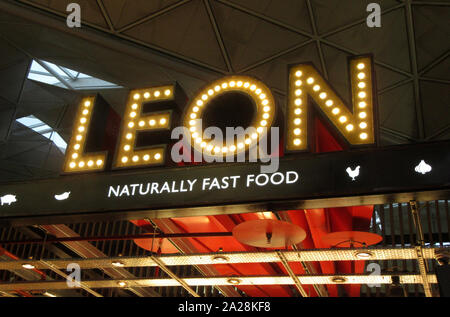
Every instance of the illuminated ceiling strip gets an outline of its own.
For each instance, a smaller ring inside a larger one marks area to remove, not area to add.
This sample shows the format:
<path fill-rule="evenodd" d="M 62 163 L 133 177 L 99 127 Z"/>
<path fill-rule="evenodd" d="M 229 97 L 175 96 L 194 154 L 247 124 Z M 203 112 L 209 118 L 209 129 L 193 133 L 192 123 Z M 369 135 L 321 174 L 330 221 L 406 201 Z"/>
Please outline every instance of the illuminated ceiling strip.
<path fill-rule="evenodd" d="M 185 278 L 182 280 L 190 286 L 217 286 L 244 285 L 248 286 L 257 285 L 293 285 L 295 284 L 291 277 L 287 276 L 229 276 L 227 277 L 205 277 Z M 392 284 L 391 275 L 317 275 L 315 276 L 299 276 L 300 283 L 309 285 L 318 284 Z M 84 281 L 83 284 L 87 287 L 94 289 L 103 288 L 138 287 L 164 287 L 181 286 L 175 279 L 123 279 L 121 280 L 104 280 Z M 38 281 L 34 282 L 0 283 L 0 291 L 11 291 L 17 289 L 26 290 L 40 290 L 44 289 L 49 290 L 64 289 L 68 288 L 66 281 Z M 417 274 L 399 274 L 400 284 L 421 284 L 421 276 Z M 428 274 L 429 283 L 437 283 L 437 277 L 433 274 Z M 337 283 L 332 280 L 337 277 L 343 277 L 345 281 Z"/>
<path fill-rule="evenodd" d="M 318 249 L 299 251 L 279 251 L 286 259 L 288 262 L 337 261 L 344 261 L 361 260 L 356 254 L 372 254 L 367 260 L 416 260 L 417 256 L 415 248 L 357 248 L 355 249 Z M 271 251 L 265 252 L 231 252 L 209 253 L 185 255 L 164 255 L 157 257 L 165 266 L 202 265 L 236 263 L 257 263 L 280 262 L 277 252 Z M 88 259 L 46 259 L 45 262 L 50 263 L 58 268 L 66 268 L 68 264 L 76 262 L 82 269 L 118 267 L 112 263 L 120 264 L 121 267 L 145 267 L 158 266 L 149 256 L 141 256 L 139 257 L 119 257 Z M 0 261 L 0 270 L 9 270 L 22 269 L 22 264 L 26 262 L 33 265 L 38 269 L 45 269 L 46 265 L 37 260 L 25 260 L 21 261 Z M 440 250 L 443 248 L 424 248 L 423 253 L 424 259 L 435 259 L 435 250 Z"/>

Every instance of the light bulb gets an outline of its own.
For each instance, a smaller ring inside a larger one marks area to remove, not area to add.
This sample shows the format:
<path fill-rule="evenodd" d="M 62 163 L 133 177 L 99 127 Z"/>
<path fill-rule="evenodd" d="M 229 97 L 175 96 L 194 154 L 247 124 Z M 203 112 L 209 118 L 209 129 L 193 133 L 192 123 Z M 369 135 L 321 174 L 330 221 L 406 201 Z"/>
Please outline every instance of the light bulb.
<path fill-rule="evenodd" d="M 156 153 L 154 157 L 157 161 L 158 160 L 161 158 L 161 154 L 160 153 Z"/>
<path fill-rule="evenodd" d="M 302 72 L 300 71 L 296 71 L 295 75 L 296 77 L 300 77 L 302 74 Z"/>
<path fill-rule="evenodd" d="M 140 94 L 137 93 L 132 97 L 136 100 L 138 100 L 140 98 Z"/>
<path fill-rule="evenodd" d="M 364 79 L 365 77 L 365 73 L 361 72 L 356 76 L 360 79 Z"/>
<path fill-rule="evenodd" d="M 324 99 L 328 96 L 327 95 L 325 92 L 321 92 L 323 93 L 320 93 L 319 97 L 322 99 Z"/>
<path fill-rule="evenodd" d="M 360 136 L 360 138 L 364 140 L 367 139 L 368 136 L 367 133 L 361 133 Z"/>
<path fill-rule="evenodd" d="M 360 128 L 363 129 L 367 128 L 367 123 L 365 122 L 361 122 L 359 125 Z"/>
<path fill-rule="evenodd" d="M 293 145 L 297 145 L 297 146 L 301 144 L 301 140 L 299 139 L 294 139 L 293 143 L 295 144 Z"/>
<path fill-rule="evenodd" d="M 358 69 L 361 70 L 365 68 L 365 65 L 363 63 L 359 63 L 357 66 Z"/>
<path fill-rule="evenodd" d="M 128 157 L 125 156 L 124 158 L 123 156 L 121 161 L 124 163 L 126 163 L 128 161 Z"/>
<path fill-rule="evenodd" d="M 294 129 L 294 134 L 296 135 L 300 135 L 301 131 L 299 128 L 295 128 L 297 129 Z"/>
<path fill-rule="evenodd" d="M 366 118 L 367 114 L 365 112 L 361 112 L 359 115 L 359 117 L 363 119 Z"/>
<path fill-rule="evenodd" d="M 340 122 L 343 123 L 347 121 L 347 118 L 345 116 L 341 116 L 339 119 Z"/>
<path fill-rule="evenodd" d="M 340 111 L 340 109 L 338 108 L 334 108 L 332 111 L 333 114 L 337 115 Z"/>
<path fill-rule="evenodd" d="M 314 83 L 314 79 L 311 77 L 310 76 L 307 80 L 307 83 L 310 84 Z"/>
<path fill-rule="evenodd" d="M 160 92 L 159 91 L 155 91 L 154 95 L 156 96 L 154 97 L 159 97 L 160 96 Z"/>
<path fill-rule="evenodd" d="M 104 162 L 100 159 L 96 161 L 96 165 L 99 166 L 101 166 L 103 163 Z"/>
<path fill-rule="evenodd" d="M 351 124 L 350 124 L 346 126 L 347 131 L 352 131 L 354 128 L 355 127 Z"/>
<path fill-rule="evenodd" d="M 166 91 L 165 89 L 165 95 L 168 96 L 171 94 L 171 90 L 167 89 Z"/>
<path fill-rule="evenodd" d="M 302 104 L 302 100 L 298 98 L 294 100 L 296 101 L 295 102 L 294 101 L 295 105 L 300 106 Z"/>
<path fill-rule="evenodd" d="M 331 100 L 327 100 L 325 104 L 327 104 L 325 105 L 329 107 L 333 105 L 333 101 Z"/>
<path fill-rule="evenodd" d="M 145 92 L 144 94 L 144 98 L 148 99 L 150 97 L 150 93 L 149 92 Z"/>
<path fill-rule="evenodd" d="M 165 118 L 161 118 L 160 120 L 160 124 L 162 125 L 166 124 L 167 120 Z"/>
<path fill-rule="evenodd" d="M 319 85 L 315 85 L 314 87 L 313 85 L 313 90 L 316 91 L 320 90 L 320 86 Z"/>

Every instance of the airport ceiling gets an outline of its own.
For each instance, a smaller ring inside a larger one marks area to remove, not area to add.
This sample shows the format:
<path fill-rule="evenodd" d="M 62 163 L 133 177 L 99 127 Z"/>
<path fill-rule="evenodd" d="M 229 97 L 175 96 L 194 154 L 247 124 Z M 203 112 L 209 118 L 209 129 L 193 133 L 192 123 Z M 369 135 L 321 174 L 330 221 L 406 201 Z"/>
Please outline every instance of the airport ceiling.
<path fill-rule="evenodd" d="M 52 141 L 17 122 L 18 118 L 32 115 L 46 124 L 68 141 L 75 109 L 80 98 L 92 91 L 61 88 L 26 79 L 32 60 L 44 60 L 120 85 L 121 88 L 99 90 L 105 98 L 121 115 L 128 89 L 177 81 L 190 97 L 207 82 L 229 74 L 242 74 L 254 76 L 265 82 L 273 91 L 278 104 L 284 106 L 288 64 L 311 61 L 347 101 L 350 101 L 347 70 L 347 58 L 352 55 L 371 53 L 374 57 L 378 95 L 381 144 L 387 145 L 450 139 L 449 67 L 450 63 L 450 29 L 448 21 L 450 14 L 450 2 L 446 0 L 420 1 L 403 0 L 364 1 L 358 0 L 111 0 L 80 0 L 82 28 L 70 28 L 66 26 L 66 4 L 75 1 L 57 0 L 1 0 L 0 8 L 0 181 L 49 177 L 59 175 L 64 155 Z M 382 9 L 381 28 L 369 28 L 366 24 L 366 7 L 369 2 L 379 2 Z"/>

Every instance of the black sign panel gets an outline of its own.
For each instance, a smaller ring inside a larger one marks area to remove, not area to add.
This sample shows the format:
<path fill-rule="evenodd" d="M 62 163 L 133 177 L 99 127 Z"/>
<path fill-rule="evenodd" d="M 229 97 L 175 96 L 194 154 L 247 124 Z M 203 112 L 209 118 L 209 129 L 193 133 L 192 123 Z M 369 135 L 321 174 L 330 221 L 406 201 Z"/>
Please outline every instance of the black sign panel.
<path fill-rule="evenodd" d="M 82 214 L 87 215 L 96 213 L 171 209 L 219 205 L 244 204 L 259 202 L 273 203 L 296 200 L 323 199 L 331 197 L 358 196 L 398 192 L 409 192 L 450 188 L 450 142 L 432 143 L 392 147 L 380 149 L 360 150 L 307 155 L 281 158 L 278 171 L 272 174 L 261 174 L 261 163 L 228 163 L 189 167 L 148 169 L 136 170 L 125 172 L 120 171 L 70 176 L 65 176 L 55 179 L 18 183 L 4 184 L 0 186 L 0 218 Z M 186 216 L 181 209 L 179 216 Z"/>

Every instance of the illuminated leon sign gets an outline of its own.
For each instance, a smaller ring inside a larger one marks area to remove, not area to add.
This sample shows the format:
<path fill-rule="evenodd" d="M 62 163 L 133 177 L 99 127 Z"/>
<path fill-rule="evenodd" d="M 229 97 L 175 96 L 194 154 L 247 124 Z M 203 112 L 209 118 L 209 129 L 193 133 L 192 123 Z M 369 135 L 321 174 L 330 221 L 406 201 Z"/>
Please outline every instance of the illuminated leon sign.
<path fill-rule="evenodd" d="M 274 123 L 277 109 L 272 93 L 266 85 L 257 79 L 245 76 L 227 76 L 206 85 L 184 106 L 186 99 L 178 85 L 166 85 L 134 90 L 130 92 L 123 118 L 114 157 L 109 158 L 114 169 L 122 168 L 163 165 L 167 156 L 168 134 L 177 122 L 189 130 L 189 144 L 196 150 L 211 156 L 234 155 L 247 151 L 265 136 Z M 282 119 L 285 132 L 285 149 L 289 152 L 308 151 L 311 129 L 307 129 L 311 124 L 310 115 L 312 104 L 316 105 L 338 133 L 350 146 L 370 145 L 375 143 L 373 66 L 371 57 L 365 56 L 351 59 L 349 63 L 350 82 L 352 97 L 352 107 L 348 107 L 335 90 L 310 63 L 289 66 L 288 83 L 287 107 Z M 204 137 L 203 128 L 198 125 L 205 113 L 218 98 L 231 93 L 241 93 L 254 102 L 255 108 L 251 125 L 256 131 L 250 136 L 230 145 L 218 145 Z M 92 96 L 83 99 L 76 115 L 72 136 L 66 154 L 64 172 L 68 173 L 105 170 L 110 152 L 89 152 L 86 141 L 92 125 L 92 116 L 98 104 L 97 97 Z M 140 134 L 159 138 L 158 144 L 143 146 L 139 138 Z M 176 117 L 174 109 L 166 106 L 172 103 L 182 105 L 181 119 Z M 166 132 L 166 142 L 161 136 Z"/>

